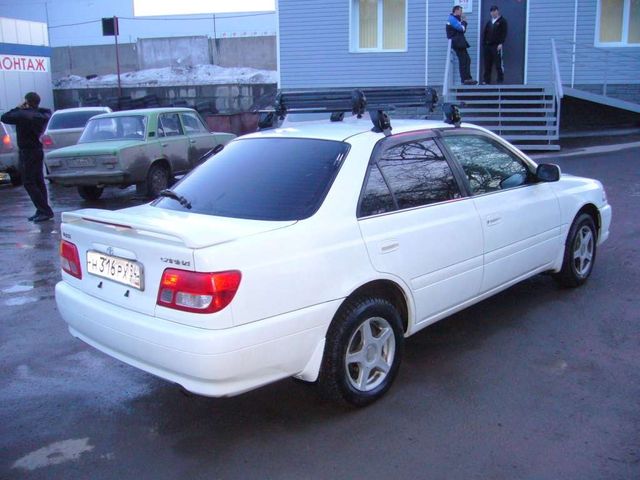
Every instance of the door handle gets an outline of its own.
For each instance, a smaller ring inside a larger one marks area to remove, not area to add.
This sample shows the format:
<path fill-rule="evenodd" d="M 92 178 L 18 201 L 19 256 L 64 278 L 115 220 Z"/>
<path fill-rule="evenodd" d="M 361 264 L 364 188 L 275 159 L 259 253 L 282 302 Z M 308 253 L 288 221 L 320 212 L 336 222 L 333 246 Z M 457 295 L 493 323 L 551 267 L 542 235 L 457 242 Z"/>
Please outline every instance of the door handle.
<path fill-rule="evenodd" d="M 191 139 L 190 138 L 189 143 L 194 144 L 196 143 L 196 140 L 195 139 Z"/>
<path fill-rule="evenodd" d="M 161 146 L 163 147 L 167 147 L 168 145 L 168 143 L 162 143 Z"/>
<path fill-rule="evenodd" d="M 380 253 L 383 254 L 390 253 L 398 249 L 400 245 L 398 241 L 396 240 L 389 240 L 383 242 L 380 247 Z"/>
<path fill-rule="evenodd" d="M 495 226 L 501 223 L 502 221 L 502 217 L 500 216 L 495 215 L 491 215 L 486 217 L 486 224 L 488 227 Z"/>

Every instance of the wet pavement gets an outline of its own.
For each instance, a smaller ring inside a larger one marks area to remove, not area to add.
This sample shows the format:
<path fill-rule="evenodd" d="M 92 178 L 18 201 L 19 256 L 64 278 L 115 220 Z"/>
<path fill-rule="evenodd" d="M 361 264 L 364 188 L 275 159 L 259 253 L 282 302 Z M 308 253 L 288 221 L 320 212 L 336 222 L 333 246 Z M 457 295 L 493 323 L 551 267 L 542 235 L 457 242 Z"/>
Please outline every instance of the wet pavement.
<path fill-rule="evenodd" d="M 615 153 L 558 160 L 564 171 L 599 178 L 604 182 L 615 214 L 610 239 L 600 250 L 592 278 L 582 289 L 562 290 L 547 276 L 538 276 L 428 328 L 408 339 L 404 362 L 394 386 L 385 398 L 364 410 L 346 410 L 323 402 L 308 385 L 288 380 L 233 398 L 220 399 L 186 396 L 177 387 L 121 363 L 70 337 L 56 309 L 53 290 L 58 279 L 59 212 L 83 207 L 120 208 L 144 202 L 131 190 L 107 190 L 102 200 L 90 203 L 81 200 L 73 189 L 50 188 L 57 221 L 40 224 L 26 222 L 33 209 L 23 188 L 0 187 L 0 478 L 55 479 L 300 478 L 557 479 L 640 479 L 640 176 L 640 148 Z"/>

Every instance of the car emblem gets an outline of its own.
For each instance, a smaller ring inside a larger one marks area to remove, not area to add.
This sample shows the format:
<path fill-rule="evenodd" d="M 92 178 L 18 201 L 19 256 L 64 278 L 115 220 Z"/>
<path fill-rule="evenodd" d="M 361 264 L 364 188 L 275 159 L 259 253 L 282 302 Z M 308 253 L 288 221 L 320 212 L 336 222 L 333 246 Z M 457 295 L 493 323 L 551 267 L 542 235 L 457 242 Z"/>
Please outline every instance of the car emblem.
<path fill-rule="evenodd" d="M 108 255 L 112 255 L 114 254 L 114 250 L 113 247 L 108 247 L 106 251 L 106 252 Z"/>

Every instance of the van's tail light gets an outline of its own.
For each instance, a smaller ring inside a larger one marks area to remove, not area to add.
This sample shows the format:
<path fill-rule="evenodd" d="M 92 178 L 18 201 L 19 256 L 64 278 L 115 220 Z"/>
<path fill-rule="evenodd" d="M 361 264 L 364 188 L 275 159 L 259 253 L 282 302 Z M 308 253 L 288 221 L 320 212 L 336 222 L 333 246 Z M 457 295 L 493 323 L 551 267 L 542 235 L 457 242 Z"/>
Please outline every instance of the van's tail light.
<path fill-rule="evenodd" d="M 60 253 L 62 269 L 67 273 L 79 279 L 82 279 L 82 270 L 78 251 L 77 247 L 73 244 L 64 240 L 62 240 L 60 244 Z"/>
<path fill-rule="evenodd" d="M 14 148 L 13 147 L 10 135 L 6 134 L 5 133 L 2 137 L 2 141 L 1 145 L 3 151 L 10 151 Z"/>
<path fill-rule="evenodd" d="M 41 138 L 41 142 L 43 146 L 43 149 L 49 149 L 53 148 L 54 143 L 52 139 L 49 135 L 43 135 Z"/>
<path fill-rule="evenodd" d="M 242 274 L 238 271 L 229 271 L 213 273 L 204 273 L 173 269 L 165 269 L 161 281 L 157 300 L 157 304 L 165 307 L 195 313 L 213 313 L 224 309 L 233 299 L 239 287 Z"/>

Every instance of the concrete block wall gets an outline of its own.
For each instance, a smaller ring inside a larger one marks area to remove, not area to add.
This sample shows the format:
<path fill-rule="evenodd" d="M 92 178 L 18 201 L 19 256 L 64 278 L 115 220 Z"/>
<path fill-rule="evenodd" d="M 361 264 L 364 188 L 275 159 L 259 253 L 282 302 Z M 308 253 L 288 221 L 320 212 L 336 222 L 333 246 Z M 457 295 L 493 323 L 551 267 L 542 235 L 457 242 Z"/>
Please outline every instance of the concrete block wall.
<path fill-rule="evenodd" d="M 115 45 L 92 45 L 94 46 L 62 47 L 53 48 L 51 60 L 52 77 L 53 81 L 68 75 L 76 75 L 80 76 L 112 74 L 116 72 L 116 64 Z M 125 43 L 118 46 L 121 73 L 138 70 L 138 57 L 135 43 Z"/>
<path fill-rule="evenodd" d="M 277 44 L 275 36 L 262 36 L 260 37 L 246 37 L 210 39 L 211 50 L 212 54 L 212 63 L 224 67 L 250 67 L 258 69 L 277 70 L 277 60 L 276 56 Z"/>
<path fill-rule="evenodd" d="M 208 37 L 204 36 L 193 36 L 189 37 L 177 37 L 159 38 L 139 39 L 137 42 L 137 53 L 138 69 L 142 70 L 153 68 L 159 68 L 172 66 L 192 66 L 211 63 L 211 57 Z"/>

